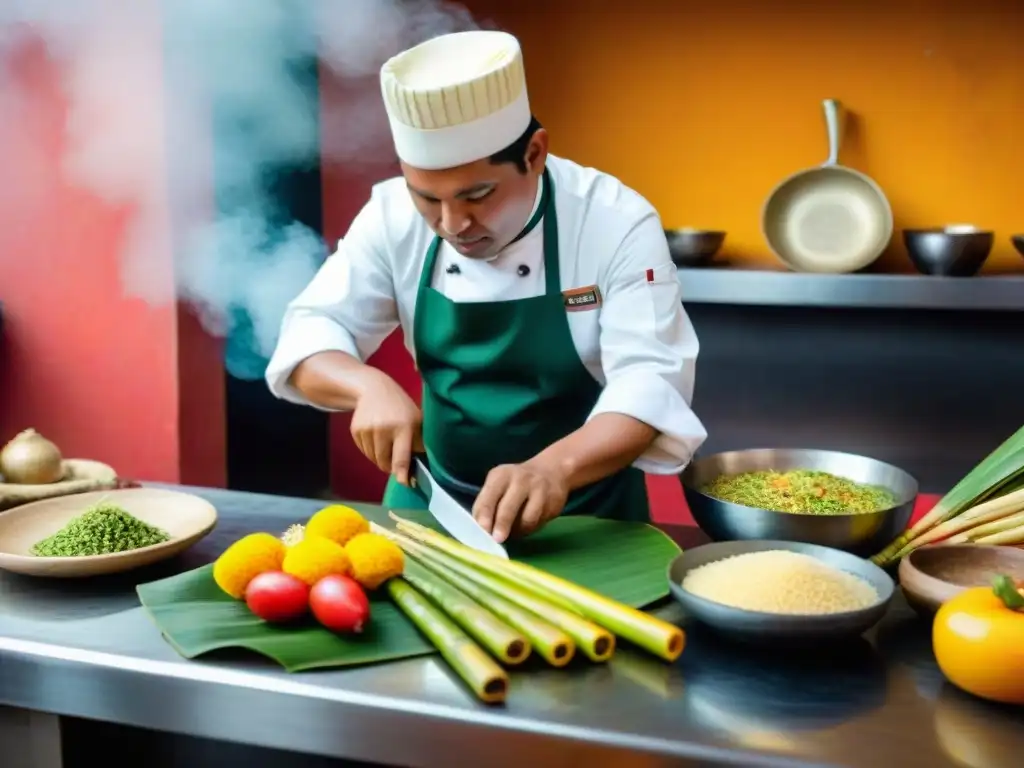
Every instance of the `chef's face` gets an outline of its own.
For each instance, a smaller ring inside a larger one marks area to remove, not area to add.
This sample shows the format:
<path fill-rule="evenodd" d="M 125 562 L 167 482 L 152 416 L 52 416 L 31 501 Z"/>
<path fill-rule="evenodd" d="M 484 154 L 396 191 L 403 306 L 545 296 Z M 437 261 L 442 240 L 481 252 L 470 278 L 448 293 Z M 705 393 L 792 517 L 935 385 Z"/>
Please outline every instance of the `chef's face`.
<path fill-rule="evenodd" d="M 524 171 L 515 162 L 497 162 L 485 159 L 451 169 L 425 171 L 402 163 L 402 169 L 415 205 L 435 233 L 447 241 L 463 256 L 476 259 L 489 259 L 516 238 L 525 225 L 535 203 L 538 180 L 543 171 L 547 153 L 548 139 L 544 128 L 539 128 L 533 134 L 523 151 Z"/>

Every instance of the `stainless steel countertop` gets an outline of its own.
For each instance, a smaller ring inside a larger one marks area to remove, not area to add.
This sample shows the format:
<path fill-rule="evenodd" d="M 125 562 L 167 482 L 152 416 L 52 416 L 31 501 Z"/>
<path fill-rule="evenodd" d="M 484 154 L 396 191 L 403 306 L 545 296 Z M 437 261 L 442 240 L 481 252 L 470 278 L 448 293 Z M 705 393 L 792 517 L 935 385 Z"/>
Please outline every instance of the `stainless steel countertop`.
<path fill-rule="evenodd" d="M 966 278 L 940 277 L 911 274 L 814 274 L 775 270 L 757 270 L 746 268 L 677 268 L 684 304 L 709 303 L 713 304 L 798 307 L 899 309 L 912 310 L 1024 311 L 1024 275 L 982 275 Z"/>
<path fill-rule="evenodd" d="M 579 665 L 571 671 L 542 669 L 514 675 L 508 706 L 498 709 L 478 705 L 438 659 L 429 658 L 351 670 L 288 674 L 250 654 L 189 662 L 180 658 L 162 639 L 137 602 L 133 585 L 208 562 L 235 537 L 254 530 L 278 531 L 319 509 L 322 501 L 189 488 L 216 504 L 221 519 L 215 532 L 180 561 L 130 576 L 92 582 L 55 582 L 0 574 L 0 704 L 292 751 L 409 766 L 484 764 L 469 757 L 476 750 L 494 767 L 580 764 L 647 766 L 689 765 L 902 767 L 959 765 L 1001 768 L 1024 753 L 1024 712 L 984 704 L 950 687 L 933 663 L 927 631 L 901 602 L 867 640 L 846 649 L 814 649 L 788 661 L 730 648 L 692 627 L 684 657 L 673 667 L 622 649 L 608 666 Z M 701 534 L 694 529 L 669 529 L 685 547 L 699 542 Z M 1002 761 L 976 761 L 986 751 L 1000 750 Z M 666 614 L 682 619 L 673 604 Z"/>

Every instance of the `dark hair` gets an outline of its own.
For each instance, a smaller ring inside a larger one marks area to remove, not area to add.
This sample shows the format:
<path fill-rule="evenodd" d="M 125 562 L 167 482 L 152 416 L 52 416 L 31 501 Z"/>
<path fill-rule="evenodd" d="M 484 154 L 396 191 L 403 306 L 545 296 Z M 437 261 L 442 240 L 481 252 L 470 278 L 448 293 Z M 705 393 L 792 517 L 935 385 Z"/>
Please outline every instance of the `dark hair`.
<path fill-rule="evenodd" d="M 536 118 L 531 116 L 531 121 L 523 134 L 510 145 L 490 156 L 489 161 L 493 164 L 513 163 L 522 174 L 526 174 L 528 170 L 525 159 L 526 153 L 530 142 L 536 132 L 542 128 L 541 124 Z"/>

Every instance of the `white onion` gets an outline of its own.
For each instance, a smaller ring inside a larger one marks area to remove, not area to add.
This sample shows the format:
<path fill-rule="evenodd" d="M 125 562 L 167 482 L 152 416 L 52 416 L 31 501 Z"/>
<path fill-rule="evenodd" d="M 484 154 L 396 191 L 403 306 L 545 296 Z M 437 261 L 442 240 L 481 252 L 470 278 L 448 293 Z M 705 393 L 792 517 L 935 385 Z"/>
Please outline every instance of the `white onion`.
<path fill-rule="evenodd" d="M 64 472 L 62 454 L 56 445 L 32 429 L 28 429 L 15 436 L 0 452 L 0 469 L 4 482 L 15 484 L 48 484 L 61 480 Z"/>

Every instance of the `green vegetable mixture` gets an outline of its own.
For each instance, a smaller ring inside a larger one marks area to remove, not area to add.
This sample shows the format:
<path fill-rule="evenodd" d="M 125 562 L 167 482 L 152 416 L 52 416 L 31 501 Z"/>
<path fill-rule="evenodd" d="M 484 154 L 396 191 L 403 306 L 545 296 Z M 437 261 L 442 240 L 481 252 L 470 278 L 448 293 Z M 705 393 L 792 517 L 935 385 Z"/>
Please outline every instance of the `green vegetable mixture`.
<path fill-rule="evenodd" d="M 864 485 L 822 471 L 796 470 L 781 472 L 768 470 L 720 476 L 699 489 L 703 493 L 723 501 L 779 512 L 803 514 L 831 515 L 869 513 L 888 508 L 896 504 L 896 496 L 886 488 Z"/>
<path fill-rule="evenodd" d="M 73 519 L 59 531 L 34 545 L 31 550 L 32 555 L 47 557 L 77 557 L 110 554 L 138 549 L 168 541 L 170 537 L 167 533 L 134 517 L 116 505 L 100 502 L 91 507 L 81 515 Z"/>

